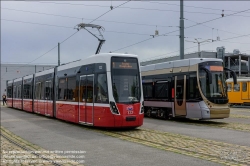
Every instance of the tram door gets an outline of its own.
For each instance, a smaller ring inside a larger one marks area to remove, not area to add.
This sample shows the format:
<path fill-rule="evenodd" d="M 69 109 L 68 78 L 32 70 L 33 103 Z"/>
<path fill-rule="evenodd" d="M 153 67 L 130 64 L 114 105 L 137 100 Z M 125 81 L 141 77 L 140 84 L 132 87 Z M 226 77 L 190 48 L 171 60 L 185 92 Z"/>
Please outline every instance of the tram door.
<path fill-rule="evenodd" d="M 182 116 L 186 115 L 186 75 L 178 75 L 180 76 L 175 76 L 174 81 L 175 79 L 174 83 L 175 93 L 174 100 L 175 116 Z"/>
<path fill-rule="evenodd" d="M 45 104 L 44 102 L 45 106 L 45 115 L 50 116 L 51 116 L 52 112 L 53 105 L 52 104 L 52 86 L 51 81 L 46 81 L 45 84 Z"/>
<path fill-rule="evenodd" d="M 89 125 L 93 125 L 93 121 L 94 103 L 94 75 L 83 75 L 85 76 L 80 76 L 79 91 L 79 123 L 81 123 Z"/>
<path fill-rule="evenodd" d="M 241 82 L 241 88 L 242 86 L 241 90 L 242 90 L 241 94 L 242 96 L 242 100 L 249 100 L 250 98 L 250 82 Z"/>

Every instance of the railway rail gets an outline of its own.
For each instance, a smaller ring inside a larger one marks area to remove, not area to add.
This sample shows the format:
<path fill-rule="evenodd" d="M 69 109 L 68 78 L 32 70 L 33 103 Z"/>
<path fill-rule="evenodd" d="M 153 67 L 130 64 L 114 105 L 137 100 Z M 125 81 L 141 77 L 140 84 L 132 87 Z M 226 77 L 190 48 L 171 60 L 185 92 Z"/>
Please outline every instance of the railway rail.
<path fill-rule="evenodd" d="M 250 106 L 244 105 L 232 105 L 229 107 L 234 108 L 249 108 L 250 110 Z"/>
<path fill-rule="evenodd" d="M 151 129 L 139 128 L 131 131 L 127 130 L 105 130 L 97 128 L 82 126 L 85 129 L 92 130 L 106 135 L 125 140 L 137 143 L 156 148 L 181 154 L 203 159 L 227 165 L 250 165 L 250 146 L 243 146 L 216 141 L 209 140 L 192 137 L 179 134 L 175 134 L 171 133 L 152 130 Z M 189 123 L 193 125 L 199 125 L 203 126 L 216 127 L 250 132 L 250 125 L 239 124 L 233 123 L 229 123 L 209 121 L 204 121 L 190 120 L 186 119 L 185 121 L 179 121 L 182 123 Z M 170 122 L 177 123 L 175 122 L 179 120 L 170 120 Z"/>
<path fill-rule="evenodd" d="M 235 118 L 239 118 L 250 119 L 250 116 L 248 115 L 243 115 L 235 114 L 231 114 L 230 117 Z"/>
<path fill-rule="evenodd" d="M 234 130 L 246 132 L 250 132 L 250 121 L 248 122 L 247 122 L 250 118 L 250 110 L 246 109 L 238 109 L 232 108 L 231 110 L 230 117 L 226 119 L 222 119 L 206 120 L 189 119 L 181 118 L 174 118 L 165 120 L 165 119 L 155 119 L 160 120 L 166 121 L 172 123 L 181 123 L 199 126 L 205 126 L 219 128 Z M 154 119 L 156 118 L 145 117 L 148 119 Z"/>
<path fill-rule="evenodd" d="M 97 131 L 110 136 L 137 143 L 164 150 L 186 155 L 207 160 L 227 165 L 250 165 L 250 147 L 237 145 L 221 142 L 203 139 L 183 135 L 151 130 L 142 128 L 137 129 L 132 131 L 107 131 L 97 130 Z"/>
<path fill-rule="evenodd" d="M 64 156 L 59 156 L 55 154 L 49 154 L 44 150 L 37 146 L 29 143 L 22 139 L 14 135 L 8 131 L 1 127 L 1 131 L 0 136 L 2 137 L 1 142 L 1 164 L 5 165 L 14 164 L 19 164 L 26 165 L 24 164 L 30 165 L 32 164 L 37 165 L 37 164 L 49 166 L 62 166 L 66 165 L 69 166 L 73 166 L 80 165 L 79 163 L 75 162 L 63 157 Z M 8 149 L 4 147 L 7 143 Z M 57 162 L 60 161 L 61 163 Z M 44 156 L 49 156 L 47 157 Z"/>
<path fill-rule="evenodd" d="M 201 121 L 193 119 L 170 119 L 172 120 L 167 120 L 168 122 L 175 123 L 181 123 L 193 125 L 200 126 L 205 126 L 219 128 L 234 130 L 248 132 L 250 132 L 250 124 L 237 123 L 229 122 L 231 123 L 220 121 L 215 121 L 209 120 L 205 121 Z M 239 118 L 240 116 L 235 115 L 234 119 L 235 118 Z M 158 118 L 157 120 L 159 120 Z"/>

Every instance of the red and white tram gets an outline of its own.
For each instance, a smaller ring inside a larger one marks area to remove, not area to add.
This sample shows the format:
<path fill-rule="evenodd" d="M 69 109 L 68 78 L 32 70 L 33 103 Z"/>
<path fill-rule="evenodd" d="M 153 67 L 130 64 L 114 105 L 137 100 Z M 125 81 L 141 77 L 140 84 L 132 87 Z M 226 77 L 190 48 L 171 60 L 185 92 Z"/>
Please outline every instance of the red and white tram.
<path fill-rule="evenodd" d="M 16 79 L 12 81 L 7 81 L 7 93 L 8 107 L 12 107 L 25 110 L 25 111 L 37 113 L 47 116 L 53 117 L 67 121 L 88 125 L 103 127 L 137 127 L 142 125 L 144 116 L 142 87 L 140 69 L 138 59 L 136 55 L 126 54 L 120 54 L 111 53 L 107 54 L 99 54 L 90 56 L 86 59 L 73 62 L 66 64 L 21 78 Z M 13 105 L 9 102 L 13 99 Z"/>

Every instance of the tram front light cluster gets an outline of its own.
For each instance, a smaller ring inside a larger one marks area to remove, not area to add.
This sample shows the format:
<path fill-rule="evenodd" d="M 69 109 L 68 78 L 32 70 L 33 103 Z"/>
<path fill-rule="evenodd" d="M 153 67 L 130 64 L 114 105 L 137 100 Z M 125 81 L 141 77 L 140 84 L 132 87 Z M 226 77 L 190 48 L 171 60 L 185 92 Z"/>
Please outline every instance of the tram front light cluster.
<path fill-rule="evenodd" d="M 113 114 L 119 114 L 118 108 L 116 106 L 114 102 L 110 101 L 110 109 Z"/>

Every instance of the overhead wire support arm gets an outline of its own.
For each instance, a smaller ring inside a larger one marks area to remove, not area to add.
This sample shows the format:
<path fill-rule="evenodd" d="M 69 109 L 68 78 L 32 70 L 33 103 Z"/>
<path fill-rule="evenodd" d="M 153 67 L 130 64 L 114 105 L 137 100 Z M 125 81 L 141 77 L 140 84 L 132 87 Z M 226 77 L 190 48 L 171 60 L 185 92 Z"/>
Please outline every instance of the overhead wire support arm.
<path fill-rule="evenodd" d="M 84 29 L 90 33 L 91 34 L 98 39 L 99 43 L 99 44 L 98 46 L 95 54 L 98 54 L 100 51 L 102 46 L 105 41 L 105 40 L 100 30 L 100 29 L 103 30 L 105 29 L 101 26 L 93 24 L 89 24 L 81 23 L 76 26 L 78 27 L 74 29 L 77 29 L 79 31 L 80 29 Z M 102 38 L 100 38 L 96 35 L 91 32 L 87 29 L 85 28 L 87 27 L 96 28 L 98 30 L 99 34 L 101 37 Z"/>
<path fill-rule="evenodd" d="M 185 40 L 188 42 L 197 43 L 198 45 L 198 55 L 201 59 L 200 45 L 201 43 L 205 42 L 209 42 L 213 39 L 207 39 L 203 41 L 199 42 L 197 38 L 195 38 L 195 41 L 191 41 Z"/>

